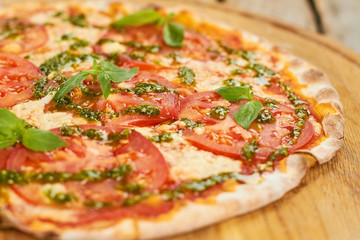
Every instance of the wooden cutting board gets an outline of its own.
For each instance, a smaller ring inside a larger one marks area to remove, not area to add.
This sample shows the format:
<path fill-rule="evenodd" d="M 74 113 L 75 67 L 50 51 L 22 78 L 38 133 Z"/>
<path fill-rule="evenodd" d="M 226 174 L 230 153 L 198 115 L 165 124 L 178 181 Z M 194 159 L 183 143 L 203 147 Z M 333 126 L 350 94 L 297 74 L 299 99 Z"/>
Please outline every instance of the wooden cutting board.
<path fill-rule="evenodd" d="M 343 103 L 346 121 L 344 146 L 330 162 L 321 166 L 316 166 L 310 170 L 299 187 L 286 195 L 281 199 L 261 209 L 197 231 L 168 239 L 169 240 L 193 240 L 197 239 L 216 240 L 255 239 L 307 239 L 330 239 L 355 240 L 360 239 L 360 109 L 360 56 L 340 45 L 323 37 L 268 18 L 234 9 L 228 9 L 220 5 L 206 0 L 180 1 L 157 0 L 158 5 L 187 7 L 197 10 L 198 14 L 250 31 L 269 40 L 311 63 L 326 73 L 331 82 L 339 92 Z M 29 240 L 34 238 L 14 230 L 1 230 L 0 235 L 0 240 Z M 135 0 L 139 2 L 154 2 L 149 0 Z"/>

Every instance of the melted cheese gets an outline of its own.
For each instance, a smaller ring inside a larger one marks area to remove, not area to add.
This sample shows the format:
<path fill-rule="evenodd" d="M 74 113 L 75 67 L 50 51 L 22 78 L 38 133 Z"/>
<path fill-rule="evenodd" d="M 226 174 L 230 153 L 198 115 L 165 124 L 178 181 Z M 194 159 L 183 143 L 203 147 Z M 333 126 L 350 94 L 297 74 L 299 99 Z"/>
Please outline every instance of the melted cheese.
<path fill-rule="evenodd" d="M 30 124 L 38 128 L 46 130 L 54 128 L 60 127 L 64 124 L 71 125 L 79 125 L 88 123 L 82 118 L 78 117 L 74 117 L 73 114 L 64 112 L 44 113 L 44 109 L 45 105 L 49 103 L 53 99 L 53 94 L 49 94 L 49 95 L 39 100 L 29 101 L 18 104 L 14 106 L 11 110 L 16 115 Z"/>

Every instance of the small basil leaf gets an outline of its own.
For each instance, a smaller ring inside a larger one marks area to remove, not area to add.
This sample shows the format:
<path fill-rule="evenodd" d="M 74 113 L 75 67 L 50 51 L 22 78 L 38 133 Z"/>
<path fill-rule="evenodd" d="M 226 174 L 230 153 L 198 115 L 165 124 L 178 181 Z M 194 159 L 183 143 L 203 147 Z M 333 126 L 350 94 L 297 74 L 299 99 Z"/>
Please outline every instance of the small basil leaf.
<path fill-rule="evenodd" d="M 222 87 L 214 90 L 225 99 L 229 101 L 236 102 L 238 102 L 242 100 L 249 99 L 251 98 L 250 93 L 250 88 L 247 84 L 243 86 L 224 87 Z"/>
<path fill-rule="evenodd" d="M 20 119 L 13 113 L 9 110 L 5 108 L 1 108 L 0 110 L 0 132 L 2 132 L 1 130 L 5 130 L 17 128 L 22 126 L 25 127 L 26 123 L 26 122 Z"/>
<path fill-rule="evenodd" d="M 3 140 L 6 136 L 6 139 L 19 139 L 25 129 L 26 123 L 24 120 L 20 119 L 13 113 L 9 110 L 1 107 L 0 112 L 0 135 L 3 135 Z"/>
<path fill-rule="evenodd" d="M 184 38 L 184 27 L 181 25 L 176 23 L 170 22 L 172 23 L 166 23 L 163 30 L 163 37 L 166 44 L 172 47 L 182 47 L 182 42 Z"/>
<path fill-rule="evenodd" d="M 260 101 L 256 101 L 252 100 L 244 104 L 239 110 L 239 111 L 234 114 L 234 119 L 235 117 L 236 122 L 246 129 L 248 130 L 251 124 L 257 117 L 262 108 L 263 107 L 261 102 Z"/>
<path fill-rule="evenodd" d="M 13 145 L 17 142 L 17 138 L 8 138 L 8 136 L 0 135 L 0 149 L 12 146 Z"/>
<path fill-rule="evenodd" d="M 22 142 L 25 147 L 34 151 L 49 151 L 62 147 L 67 146 L 68 144 L 60 139 L 58 136 L 51 132 L 33 128 L 30 128 L 25 131 L 23 135 Z"/>
<path fill-rule="evenodd" d="M 136 26 L 153 23 L 158 21 L 158 20 L 162 18 L 162 16 L 156 11 L 152 9 L 146 9 L 130 14 L 112 23 L 111 25 L 116 28 L 120 29 L 124 27 L 131 26 Z"/>
<path fill-rule="evenodd" d="M 76 87 L 90 75 L 90 73 L 82 72 L 80 72 L 70 77 L 70 78 L 60 85 L 58 92 L 55 94 L 54 99 L 57 100 L 63 97 L 73 89 Z"/>
<path fill-rule="evenodd" d="M 135 76 L 137 73 L 139 69 L 140 68 L 124 69 L 119 67 L 110 62 L 106 61 L 103 61 L 99 64 L 101 64 L 101 72 L 105 73 L 106 74 L 110 77 L 111 81 L 118 83 L 119 82 L 123 82 Z"/>
<path fill-rule="evenodd" d="M 103 93 L 105 99 L 107 99 L 110 93 L 111 87 L 110 77 L 109 75 L 102 72 L 101 71 L 98 75 L 98 80 Z"/>

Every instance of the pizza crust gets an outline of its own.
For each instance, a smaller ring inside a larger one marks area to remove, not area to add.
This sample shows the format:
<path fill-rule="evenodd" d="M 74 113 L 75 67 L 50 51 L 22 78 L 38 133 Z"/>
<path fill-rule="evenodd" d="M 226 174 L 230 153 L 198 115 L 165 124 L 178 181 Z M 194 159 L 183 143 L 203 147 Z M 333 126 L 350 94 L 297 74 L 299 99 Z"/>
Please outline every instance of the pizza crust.
<path fill-rule="evenodd" d="M 5 219 L 9 219 L 12 224 L 23 231 L 28 232 L 40 238 L 56 237 L 63 239 L 91 239 L 98 240 L 100 235 L 102 239 L 150 239 L 172 235 L 190 231 L 225 220 L 232 217 L 252 211 L 280 198 L 288 191 L 298 186 L 307 169 L 307 155 L 306 153 L 292 155 L 286 159 L 286 172 L 282 172 L 278 170 L 272 173 L 262 175 L 259 183 L 254 182 L 238 185 L 235 191 L 223 193 L 217 196 L 215 201 L 210 203 L 198 202 L 189 202 L 184 206 L 177 208 L 155 220 L 125 219 L 105 228 L 97 228 L 92 225 L 92 228 L 82 227 L 71 229 L 60 229 L 55 225 L 45 224 L 35 232 L 23 227 L 6 209 L 2 208 L 2 215 Z M 27 202 L 20 202 L 16 204 L 22 204 L 26 206 Z"/>
<path fill-rule="evenodd" d="M 10 224 L 21 230 L 42 238 L 53 237 L 64 239 L 146 239 L 162 237 L 190 231 L 248 212 L 261 207 L 282 197 L 285 193 L 299 185 L 309 166 L 317 161 L 321 164 L 329 161 L 342 146 L 344 135 L 344 120 L 341 103 L 337 92 L 331 85 L 324 73 L 316 69 L 306 62 L 283 51 L 269 43 L 249 33 L 241 31 L 253 41 L 257 41 L 265 48 L 280 52 L 282 58 L 290 63 L 290 70 L 300 82 L 308 86 L 302 90 L 303 96 L 314 98 L 317 103 L 315 107 L 331 106 L 332 111 L 322 116 L 322 124 L 326 139 L 322 140 L 319 145 L 310 150 L 302 150 L 286 158 L 285 170 L 276 169 L 273 173 L 263 174 L 260 183 L 251 182 L 237 186 L 235 191 L 222 193 L 217 196 L 213 203 L 195 202 L 187 202 L 186 205 L 173 210 L 155 220 L 131 219 L 124 219 L 113 225 L 106 227 L 82 227 L 71 229 L 60 229 L 55 225 L 47 224 L 45 228 L 40 228 L 35 230 L 27 228 L 17 222 L 4 204 L 1 204 L 1 214 L 3 219 L 7 219 Z"/>

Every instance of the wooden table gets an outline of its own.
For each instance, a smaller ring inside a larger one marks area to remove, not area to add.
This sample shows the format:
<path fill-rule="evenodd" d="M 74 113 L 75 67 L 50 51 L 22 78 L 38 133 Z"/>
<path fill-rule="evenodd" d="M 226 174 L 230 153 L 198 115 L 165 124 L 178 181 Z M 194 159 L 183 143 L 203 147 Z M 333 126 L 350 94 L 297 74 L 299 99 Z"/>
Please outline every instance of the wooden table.
<path fill-rule="evenodd" d="M 321 33 L 349 47 L 359 53 L 360 53 L 360 46 L 359 42 L 360 38 L 360 29 L 359 25 L 360 21 L 360 0 L 273 0 L 275 1 L 267 0 L 202 0 L 205 2 L 210 2 L 217 1 L 229 7 L 238 7 L 244 10 L 262 14 L 303 28 L 315 32 Z"/>
<path fill-rule="evenodd" d="M 214 16 L 221 21 L 244 28 L 270 40 L 278 45 L 316 65 L 327 74 L 330 80 L 340 94 L 344 107 L 346 122 L 346 136 L 343 148 L 338 153 L 329 163 L 312 168 L 308 173 L 299 187 L 278 201 L 259 210 L 195 232 L 167 239 L 170 240 L 193 240 L 203 239 L 210 240 L 289 239 L 294 240 L 301 239 L 306 240 L 313 239 L 320 240 L 324 239 L 335 240 L 356 240 L 360 238 L 360 130 L 358 122 L 360 118 L 360 59 L 358 55 L 338 44 L 319 35 L 279 22 L 267 17 L 236 10 L 229 10 L 224 6 L 220 5 L 213 3 L 202 6 L 200 14 Z M 29 240 L 34 238 L 13 230 L 2 230 L 0 234 L 0 240 Z M 182 0 L 181 4 L 194 7 L 193 2 Z M 176 1 L 159 0 L 160 3 L 169 4 L 176 4 Z"/>

